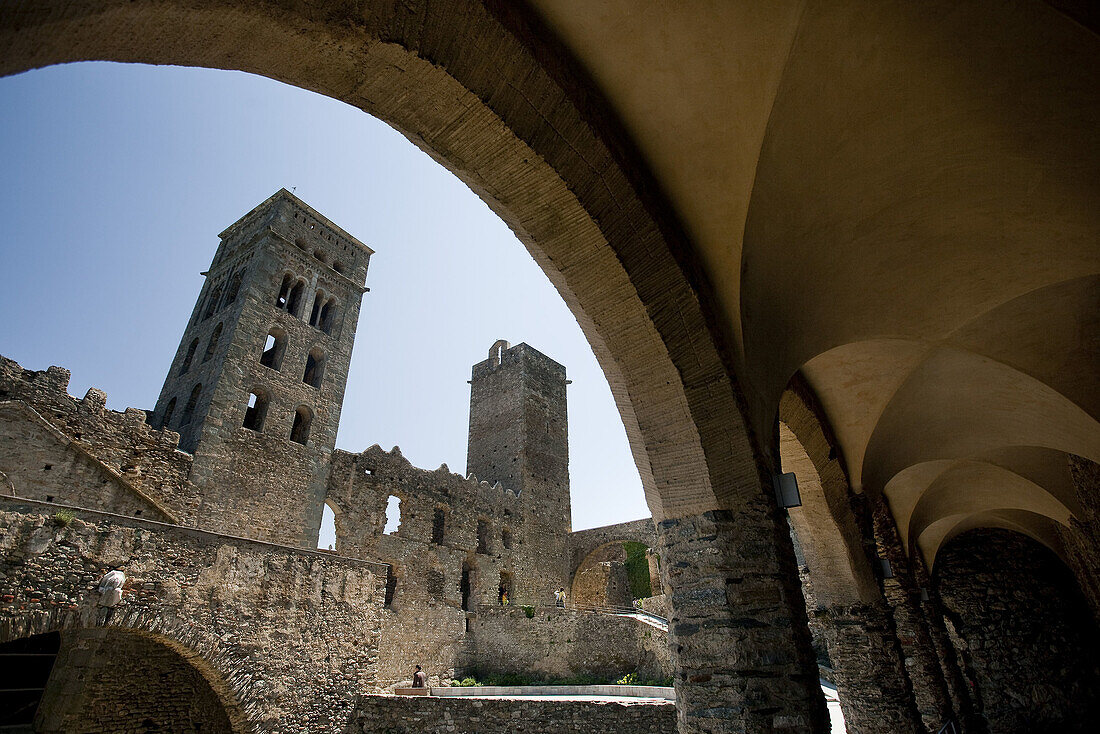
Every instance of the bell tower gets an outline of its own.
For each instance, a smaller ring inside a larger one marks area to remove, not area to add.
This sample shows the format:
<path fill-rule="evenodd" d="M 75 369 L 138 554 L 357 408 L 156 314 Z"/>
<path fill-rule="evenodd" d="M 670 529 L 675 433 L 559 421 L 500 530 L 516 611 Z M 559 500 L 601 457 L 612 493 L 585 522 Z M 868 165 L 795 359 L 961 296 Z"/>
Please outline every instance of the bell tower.
<path fill-rule="evenodd" d="M 180 449 L 195 454 L 191 480 L 206 490 L 196 514 L 203 528 L 289 545 L 315 547 L 329 461 L 335 441 L 371 250 L 283 188 L 218 235 L 221 239 L 155 408 L 153 423 L 180 432 Z"/>

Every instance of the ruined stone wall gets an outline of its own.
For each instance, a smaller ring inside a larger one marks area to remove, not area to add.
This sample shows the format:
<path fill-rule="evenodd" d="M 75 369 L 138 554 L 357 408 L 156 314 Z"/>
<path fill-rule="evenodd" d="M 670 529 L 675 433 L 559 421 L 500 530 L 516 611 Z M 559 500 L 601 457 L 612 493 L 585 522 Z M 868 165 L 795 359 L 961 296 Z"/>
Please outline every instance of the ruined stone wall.
<path fill-rule="evenodd" d="M 78 518 L 62 528 L 50 520 L 60 506 L 17 499 L 0 499 L 0 642 L 54 630 L 82 629 L 96 625 L 97 583 L 109 564 L 122 564 L 128 577 L 127 592 L 108 622 L 111 628 L 153 636 L 187 654 L 193 665 L 204 667 L 233 721 L 244 720 L 273 732 L 319 731 L 340 728 L 360 693 L 378 689 L 377 656 L 385 567 L 315 551 L 311 552 L 81 509 L 73 510 Z"/>
<path fill-rule="evenodd" d="M 138 510 L 163 518 L 170 516 L 180 523 L 191 524 L 197 515 L 201 496 L 188 479 L 193 458 L 177 449 L 179 437 L 174 431 L 156 430 L 146 423 L 146 412 L 132 408 L 122 413 L 106 409 L 104 392 L 91 388 L 80 401 L 67 394 L 70 372 L 57 366 L 44 371 L 26 370 L 12 360 L 0 356 L 0 401 L 11 401 L 4 413 L 4 435 L 0 441 L 0 470 L 7 474 L 12 484 L 1 491 L 44 501 L 48 495 L 57 500 L 133 515 Z"/>
<path fill-rule="evenodd" d="M 199 670 L 171 648 L 147 637 L 111 629 L 99 628 L 64 632 L 55 665 L 36 718 L 35 731 L 41 734 L 145 734 L 150 731 L 197 732 L 204 734 L 231 734 L 232 725 L 219 697 Z"/>
<path fill-rule="evenodd" d="M 571 532 L 568 538 L 569 554 L 569 566 L 571 574 L 576 572 L 587 556 L 599 547 L 615 541 L 635 541 L 645 543 L 650 549 L 656 546 L 656 532 L 652 517 L 643 519 Z M 655 593 L 659 593 L 659 586 L 654 586 Z"/>
<path fill-rule="evenodd" d="M 648 704 L 608 702 L 533 700 L 511 700 L 376 696 L 365 696 L 360 699 L 348 734 L 384 732 L 391 734 L 423 734 L 427 732 L 447 732 L 454 734 L 673 734 L 677 731 L 675 706 L 670 703 Z"/>
<path fill-rule="evenodd" d="M 581 612 L 553 607 L 535 607 L 530 618 L 525 609 L 508 607 L 482 610 L 470 620 L 463 670 L 484 673 L 514 673 L 541 679 L 566 678 L 580 674 L 617 678 L 627 673 L 638 672 L 639 678 L 660 680 L 672 675 L 667 632 L 634 618 Z"/>
<path fill-rule="evenodd" d="M 1071 574 L 1050 551 L 1022 535 L 1005 530 L 983 529 L 966 532 L 946 545 L 938 554 L 935 571 L 936 585 L 945 607 L 951 634 L 991 734 L 1010 732 L 1092 732 L 1100 712 L 1100 647 L 1097 628 Z"/>

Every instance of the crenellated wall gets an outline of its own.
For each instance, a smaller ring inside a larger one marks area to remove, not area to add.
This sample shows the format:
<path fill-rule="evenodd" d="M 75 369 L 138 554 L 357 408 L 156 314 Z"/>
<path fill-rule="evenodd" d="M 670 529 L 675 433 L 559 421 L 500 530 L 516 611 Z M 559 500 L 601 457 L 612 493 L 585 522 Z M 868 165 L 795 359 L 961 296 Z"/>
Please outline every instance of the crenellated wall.
<path fill-rule="evenodd" d="M 45 501 L 49 496 L 60 502 L 99 508 L 134 516 L 141 509 L 141 516 L 190 524 L 197 515 L 202 496 L 188 479 L 194 458 L 177 449 L 179 436 L 175 431 L 154 429 L 146 421 L 146 411 L 131 408 L 122 413 L 105 408 L 106 396 L 101 390 L 90 389 L 82 400 L 68 395 L 70 371 L 56 366 L 44 371 L 25 370 L 17 362 L 0 356 L 0 471 L 8 475 L 0 492 Z"/>

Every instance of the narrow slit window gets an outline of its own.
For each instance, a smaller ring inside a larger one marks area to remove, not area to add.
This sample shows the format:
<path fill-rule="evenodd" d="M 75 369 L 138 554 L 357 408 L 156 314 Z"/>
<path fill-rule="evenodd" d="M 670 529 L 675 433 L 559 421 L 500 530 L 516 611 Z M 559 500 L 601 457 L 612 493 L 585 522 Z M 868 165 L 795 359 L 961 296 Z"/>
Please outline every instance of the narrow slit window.
<path fill-rule="evenodd" d="M 502 544 L 505 549 L 511 549 L 513 545 L 512 534 L 509 528 L 506 527 L 502 529 L 501 538 Z"/>
<path fill-rule="evenodd" d="M 216 352 L 223 329 L 223 323 L 218 323 L 211 335 L 204 355 L 202 361 L 204 363 L 210 360 Z"/>
<path fill-rule="evenodd" d="M 395 597 L 397 588 L 397 578 L 391 565 L 387 570 L 387 577 L 385 589 L 384 606 L 386 609 L 391 607 Z"/>
<path fill-rule="evenodd" d="M 180 420 L 180 425 L 182 426 L 190 424 L 202 390 L 202 384 L 196 384 L 194 387 L 186 404 Z"/>
<path fill-rule="evenodd" d="M 290 437 L 292 441 L 305 445 L 309 439 L 310 428 L 313 416 L 312 412 L 308 407 L 303 405 L 298 407 L 295 414 Z"/>
<path fill-rule="evenodd" d="M 260 364 L 275 370 L 280 370 L 285 352 L 287 340 L 286 332 L 278 328 L 272 328 L 270 331 L 265 343 L 264 350 L 260 358 Z"/>
<path fill-rule="evenodd" d="M 243 427 L 258 432 L 262 430 L 266 417 L 268 409 L 269 401 L 267 394 L 262 391 L 257 391 L 250 394 L 249 400 L 243 423 Z"/>
<path fill-rule="evenodd" d="M 189 346 L 179 373 L 181 375 L 186 374 L 189 370 L 200 339 L 194 338 Z"/>
<path fill-rule="evenodd" d="M 303 382 L 315 388 L 320 388 L 322 383 L 323 375 L 325 364 L 325 353 L 319 348 L 314 348 L 308 353 L 306 366 L 303 378 Z"/>

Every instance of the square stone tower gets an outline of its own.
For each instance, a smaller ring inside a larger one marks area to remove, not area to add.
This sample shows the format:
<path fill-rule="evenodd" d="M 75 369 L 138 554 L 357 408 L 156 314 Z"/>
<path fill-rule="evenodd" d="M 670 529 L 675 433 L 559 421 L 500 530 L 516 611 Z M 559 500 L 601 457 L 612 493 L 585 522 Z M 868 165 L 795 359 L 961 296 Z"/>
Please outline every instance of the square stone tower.
<path fill-rule="evenodd" d="M 514 597 L 521 602 L 552 602 L 554 589 L 567 585 L 568 567 L 567 537 L 571 531 L 571 513 L 569 493 L 566 368 L 525 343 L 512 347 L 505 341 L 497 341 L 490 350 L 488 359 L 472 367 L 467 473 L 491 484 L 498 483 L 519 496 L 520 517 L 513 519 L 515 571 L 513 581 Z"/>
<path fill-rule="evenodd" d="M 202 490 L 202 505 L 194 510 L 202 528 L 292 545 L 316 547 L 327 473 L 335 440 L 371 250 L 283 188 L 221 233 L 220 243 L 156 406 L 153 422 L 181 433 L 180 448 L 195 455 L 191 481 Z"/>

